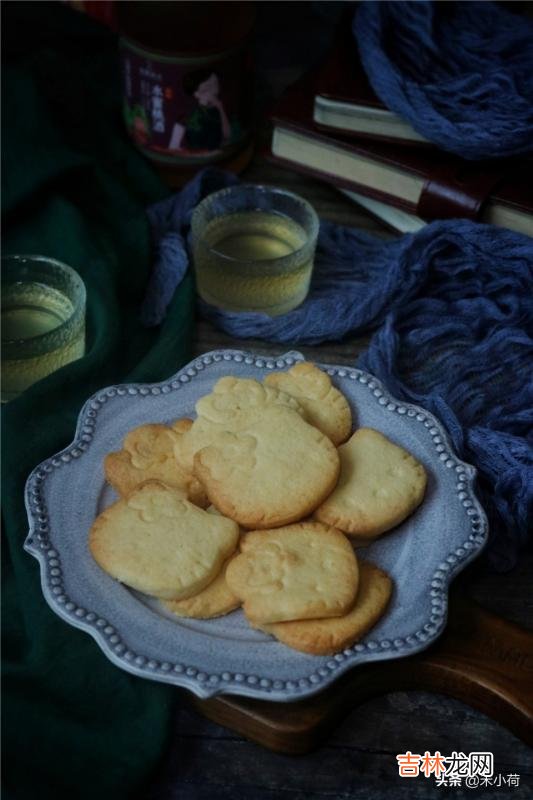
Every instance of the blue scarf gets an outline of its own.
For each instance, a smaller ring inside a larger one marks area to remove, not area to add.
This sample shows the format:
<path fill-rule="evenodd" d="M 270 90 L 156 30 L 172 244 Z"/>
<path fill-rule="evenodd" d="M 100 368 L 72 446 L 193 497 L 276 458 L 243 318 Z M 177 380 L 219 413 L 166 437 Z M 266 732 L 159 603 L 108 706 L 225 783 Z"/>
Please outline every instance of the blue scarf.
<path fill-rule="evenodd" d="M 492 527 L 488 555 L 495 568 L 510 569 L 528 536 L 528 518 L 533 510 L 533 450 L 531 438 L 533 428 L 532 333 L 533 239 L 504 229 L 463 220 L 432 223 L 417 233 L 386 242 L 359 231 L 322 221 L 312 283 L 308 298 L 300 307 L 274 319 L 263 314 L 226 312 L 199 302 L 200 313 L 229 335 L 243 339 L 254 337 L 290 346 L 340 340 L 345 336 L 376 331 L 358 364 L 381 379 L 396 397 L 419 404 L 434 413 L 445 424 L 459 456 L 479 469 L 478 488 Z M 148 211 L 158 255 L 142 311 L 143 323 L 156 326 L 164 317 L 165 310 L 189 265 L 187 238 L 192 211 L 199 200 L 211 192 L 238 181 L 235 177 L 211 168 L 197 175 L 180 193 L 152 206 Z"/>

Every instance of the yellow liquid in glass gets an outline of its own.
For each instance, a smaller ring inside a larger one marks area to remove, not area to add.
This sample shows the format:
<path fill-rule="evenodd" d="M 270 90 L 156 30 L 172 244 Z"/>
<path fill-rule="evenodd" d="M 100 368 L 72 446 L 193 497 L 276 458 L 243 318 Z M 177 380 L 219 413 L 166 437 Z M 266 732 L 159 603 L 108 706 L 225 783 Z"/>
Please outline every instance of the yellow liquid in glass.
<path fill-rule="evenodd" d="M 35 339 L 36 354 L 23 358 L 2 358 L 2 401 L 11 400 L 32 384 L 64 365 L 84 355 L 85 342 L 84 319 L 73 329 L 69 326 L 64 330 L 59 330 L 61 325 L 72 316 L 74 309 L 72 303 L 66 295 L 50 287 L 37 283 L 28 282 L 14 284 L 5 288 L 2 299 L 2 309 L 1 326 L 2 340 L 29 340 L 57 330 L 57 334 L 52 337 L 49 348 L 44 352 L 37 352 L 39 340 Z"/>
<path fill-rule="evenodd" d="M 307 248 L 300 252 L 307 241 L 306 233 L 300 225 L 288 217 L 275 213 L 259 211 L 245 211 L 215 218 L 206 227 L 203 236 L 208 248 L 197 243 L 194 248 L 194 260 L 198 290 L 203 300 L 228 310 L 262 311 L 272 316 L 284 313 L 300 304 L 307 294 L 312 270 L 313 253 Z M 286 258 L 288 262 L 280 269 L 279 258 Z"/>

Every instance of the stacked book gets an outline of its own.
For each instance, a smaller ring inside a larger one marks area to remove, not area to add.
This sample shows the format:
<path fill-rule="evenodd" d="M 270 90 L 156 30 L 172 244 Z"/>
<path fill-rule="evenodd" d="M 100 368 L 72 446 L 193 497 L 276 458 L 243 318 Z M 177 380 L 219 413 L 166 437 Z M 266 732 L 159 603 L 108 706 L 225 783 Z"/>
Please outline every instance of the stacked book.
<path fill-rule="evenodd" d="M 533 161 L 526 159 L 495 160 L 479 162 L 467 161 L 439 150 L 414 130 L 410 124 L 386 108 L 374 93 L 358 60 L 355 41 L 346 34 L 338 38 L 331 54 L 323 66 L 288 89 L 274 110 L 271 156 L 275 161 L 333 184 L 393 229 L 403 232 L 415 232 L 428 222 L 438 219 L 468 218 L 502 226 L 533 236 Z"/>

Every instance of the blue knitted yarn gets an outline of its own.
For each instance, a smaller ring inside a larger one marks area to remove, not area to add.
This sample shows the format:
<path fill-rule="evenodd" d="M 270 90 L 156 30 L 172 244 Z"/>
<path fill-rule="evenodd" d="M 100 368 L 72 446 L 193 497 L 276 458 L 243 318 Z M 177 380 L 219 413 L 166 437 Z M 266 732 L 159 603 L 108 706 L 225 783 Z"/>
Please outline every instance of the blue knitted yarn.
<path fill-rule="evenodd" d="M 147 214 L 155 247 L 155 261 L 140 315 L 142 324 L 148 327 L 156 326 L 163 320 L 175 290 L 184 276 L 188 266 L 188 255 L 183 231 L 189 227 L 191 215 L 195 207 L 202 198 L 219 189 L 239 182 L 234 175 L 214 169 L 206 169 L 201 172 L 178 193 L 148 208 Z"/>
<path fill-rule="evenodd" d="M 533 23 L 526 17 L 516 16 L 489 2 L 422 2 L 362 2 L 354 19 L 354 30 L 362 62 L 373 89 L 388 108 L 407 120 L 423 136 L 446 150 L 468 159 L 478 159 L 518 155 L 533 151 Z"/>
<path fill-rule="evenodd" d="M 355 230 L 322 221 L 311 289 L 307 300 L 297 309 L 274 319 L 258 313 L 229 313 L 200 302 L 200 312 L 222 330 L 237 338 L 259 338 L 290 346 L 330 341 L 378 328 L 359 364 L 379 377 L 396 397 L 417 403 L 431 411 L 444 423 L 459 455 L 479 469 L 479 491 L 491 523 L 490 560 L 499 569 L 511 568 L 528 535 L 528 517 L 533 510 L 533 386 L 532 379 L 533 347 L 532 334 L 533 239 L 511 231 L 464 220 L 431 223 L 416 234 L 385 242 Z M 144 317 L 159 322 L 188 263 L 186 240 L 191 211 L 201 196 L 236 180 L 219 171 L 206 169 L 176 196 L 150 208 L 150 221 L 160 249 L 154 275 L 144 308 Z M 172 247 L 164 246 L 170 236 Z"/>

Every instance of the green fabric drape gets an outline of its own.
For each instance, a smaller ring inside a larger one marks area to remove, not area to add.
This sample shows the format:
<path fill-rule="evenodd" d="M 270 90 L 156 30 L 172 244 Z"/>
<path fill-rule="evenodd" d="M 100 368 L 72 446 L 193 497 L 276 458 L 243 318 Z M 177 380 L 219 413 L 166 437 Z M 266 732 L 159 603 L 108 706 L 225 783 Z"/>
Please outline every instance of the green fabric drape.
<path fill-rule="evenodd" d="M 187 277 L 177 291 L 162 328 L 148 331 L 139 326 L 138 312 L 150 270 L 150 239 L 144 208 L 168 192 L 130 143 L 122 127 L 116 36 L 59 3 L 4 3 L 3 134 L 3 253 L 41 253 L 63 260 L 79 271 L 87 287 L 87 356 L 46 378 L 2 409 L 3 439 L 3 732 L 5 797 L 51 799 L 124 798 L 139 790 L 156 765 L 166 740 L 174 689 L 134 677 L 110 664 L 91 637 L 65 623 L 50 610 L 42 596 L 38 563 L 21 549 L 28 529 L 23 497 L 24 483 L 33 466 L 71 442 L 79 409 L 90 394 L 109 383 L 165 379 L 189 359 L 193 315 L 193 286 Z"/>

